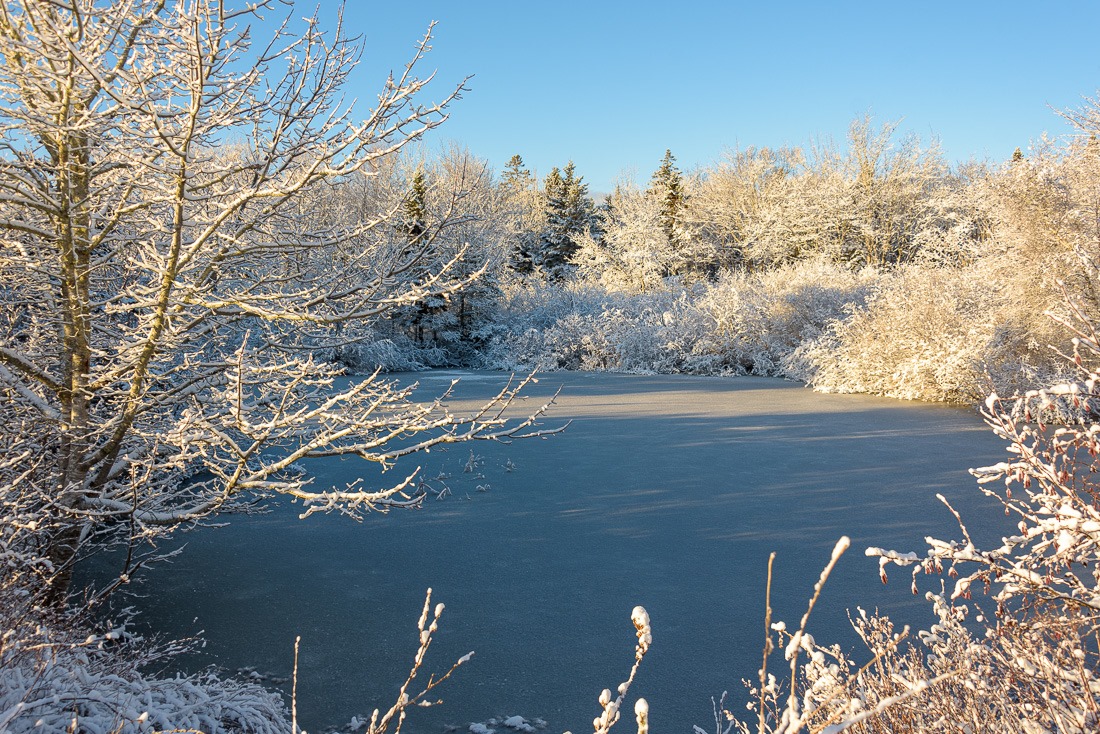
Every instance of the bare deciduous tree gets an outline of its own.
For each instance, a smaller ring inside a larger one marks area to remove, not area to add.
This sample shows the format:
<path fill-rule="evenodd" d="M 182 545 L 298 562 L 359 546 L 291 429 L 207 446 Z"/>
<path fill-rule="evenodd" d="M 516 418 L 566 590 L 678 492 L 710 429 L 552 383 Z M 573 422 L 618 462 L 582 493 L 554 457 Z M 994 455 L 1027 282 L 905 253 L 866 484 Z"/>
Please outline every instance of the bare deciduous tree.
<path fill-rule="evenodd" d="M 244 499 L 281 491 L 317 508 L 355 513 L 417 503 L 418 498 L 403 491 L 412 477 L 376 489 L 356 486 L 329 492 L 313 490 L 295 462 L 314 456 L 355 455 L 386 468 L 399 457 L 445 442 L 517 435 L 535 419 L 506 422 L 504 413 L 519 387 L 512 383 L 475 416 L 454 416 L 438 401 L 422 405 L 376 375 L 335 391 L 336 370 L 314 359 L 312 348 L 348 338 L 340 327 L 464 285 L 451 269 L 462 253 L 425 274 L 419 266 L 435 239 L 425 235 L 415 248 L 390 248 L 385 216 L 345 222 L 323 214 L 329 191 L 353 174 L 369 176 L 378 163 L 447 119 L 447 107 L 464 89 L 460 85 L 432 104 L 417 101 L 432 77 L 417 76 L 418 63 L 429 49 L 430 30 L 401 74 L 387 79 L 366 119 L 356 120 L 340 96 L 360 50 L 342 34 L 324 35 L 313 18 L 297 31 L 285 22 L 266 45 L 254 44 L 251 25 L 278 5 L 266 0 L 233 11 L 217 0 L 17 1 L 0 7 L 0 383 L 2 424 L 27 451 L 39 455 L 31 501 L 54 529 L 47 542 L 54 596 L 64 595 L 76 549 L 100 530 L 114 528 L 132 539 L 219 512 Z M 16 483 L 18 469 L 9 466 L 4 479 Z"/>

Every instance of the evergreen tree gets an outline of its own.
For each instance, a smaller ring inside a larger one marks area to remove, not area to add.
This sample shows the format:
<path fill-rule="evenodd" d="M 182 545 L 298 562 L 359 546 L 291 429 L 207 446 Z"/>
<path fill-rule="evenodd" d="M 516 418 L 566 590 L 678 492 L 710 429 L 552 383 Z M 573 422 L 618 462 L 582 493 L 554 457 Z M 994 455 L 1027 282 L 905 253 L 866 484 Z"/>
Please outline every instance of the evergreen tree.
<path fill-rule="evenodd" d="M 1014 151 L 1011 158 L 1011 162 L 1014 164 L 1020 162 L 1024 160 L 1024 156 L 1020 148 L 1018 146 Z"/>
<path fill-rule="evenodd" d="M 564 170 L 563 184 L 565 192 L 565 210 L 569 225 L 568 229 L 572 235 L 590 231 L 596 224 L 595 206 L 588 192 L 588 185 L 583 182 L 583 177 L 576 176 L 574 163 L 570 161 Z"/>
<path fill-rule="evenodd" d="M 552 279 L 562 276 L 561 269 L 568 260 L 569 248 L 569 238 L 566 229 L 566 185 L 559 169 L 554 166 L 544 181 L 544 190 L 546 213 L 546 224 L 542 233 L 534 262 Z"/>
<path fill-rule="evenodd" d="M 425 240 L 428 235 L 428 217 L 426 176 L 422 167 L 418 167 L 410 184 L 402 210 L 402 226 L 408 247 L 409 256 L 417 257 L 421 247 L 426 244 Z M 420 300 L 408 307 L 396 307 L 393 312 L 395 322 L 406 321 L 411 328 L 414 337 L 419 343 L 425 340 L 425 326 L 430 317 L 446 309 L 448 301 L 445 296 L 434 295 Z"/>
<path fill-rule="evenodd" d="M 517 154 L 512 156 L 506 165 L 501 175 L 500 188 L 506 194 L 517 195 L 534 187 L 534 177 L 526 167 L 521 156 Z"/>
<path fill-rule="evenodd" d="M 582 235 L 595 233 L 598 229 L 595 207 L 588 193 L 588 186 L 583 181 L 583 177 L 577 176 L 574 163 L 570 161 L 563 170 L 552 169 L 544 184 L 546 200 L 547 221 L 541 242 L 538 263 L 551 279 L 562 279 L 570 266 L 570 261 L 577 249 L 577 241 Z"/>
<path fill-rule="evenodd" d="M 420 244 L 427 228 L 427 208 L 426 201 L 427 189 L 425 176 L 422 168 L 417 168 L 403 207 L 403 224 L 409 245 L 414 246 Z"/>
<path fill-rule="evenodd" d="M 657 197 L 660 203 L 660 225 L 669 244 L 673 249 L 677 249 L 679 237 L 677 230 L 678 219 L 684 199 L 684 193 L 682 175 L 675 165 L 675 159 L 670 150 L 666 150 L 660 166 L 653 174 L 648 194 Z"/>
<path fill-rule="evenodd" d="M 535 177 L 526 167 L 521 156 L 517 154 L 511 157 L 502 173 L 498 188 L 508 214 L 514 237 L 509 263 L 513 270 L 525 274 L 530 274 L 534 270 L 543 219 Z"/>
<path fill-rule="evenodd" d="M 555 166 L 547 176 L 544 182 L 544 194 L 546 198 L 548 211 L 553 210 L 560 209 L 563 205 L 565 194 L 565 183 L 560 170 Z"/>

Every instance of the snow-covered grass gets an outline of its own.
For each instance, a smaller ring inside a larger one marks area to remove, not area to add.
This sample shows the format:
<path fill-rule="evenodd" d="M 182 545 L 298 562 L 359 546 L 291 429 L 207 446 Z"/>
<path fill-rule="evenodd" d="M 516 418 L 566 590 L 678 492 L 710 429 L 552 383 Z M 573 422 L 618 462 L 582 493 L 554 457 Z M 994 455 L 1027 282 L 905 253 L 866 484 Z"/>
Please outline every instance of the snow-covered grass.
<path fill-rule="evenodd" d="M 178 730 L 209 732 L 246 732 L 258 734 L 284 734 L 291 730 L 282 697 L 255 684 L 217 676 L 213 672 L 189 676 L 160 677 L 144 674 L 139 670 L 141 651 L 114 633 L 82 635 L 71 621 L 48 619 L 42 611 L 5 602 L 0 621 L 4 628 L 4 643 L 0 653 L 0 730 L 7 732 L 87 732 L 91 734 L 116 734 Z"/>

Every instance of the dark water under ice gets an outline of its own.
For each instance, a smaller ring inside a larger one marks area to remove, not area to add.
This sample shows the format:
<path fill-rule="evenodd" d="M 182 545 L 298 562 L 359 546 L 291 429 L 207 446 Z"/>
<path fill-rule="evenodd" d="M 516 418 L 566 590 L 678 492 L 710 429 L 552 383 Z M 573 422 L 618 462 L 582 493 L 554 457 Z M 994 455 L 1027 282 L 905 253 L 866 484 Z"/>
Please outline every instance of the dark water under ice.
<path fill-rule="evenodd" d="M 648 608 L 655 639 L 625 708 L 628 713 L 637 694 L 649 699 L 653 731 L 689 732 L 693 723 L 712 731 L 711 697 L 727 689 L 741 711 L 745 697 L 741 679 L 756 677 L 762 643 L 765 573 L 769 551 L 777 551 L 773 597 L 776 618 L 796 626 L 818 574 L 841 534 L 853 539 L 809 624 L 816 639 L 856 647 L 844 610 L 881 608 L 899 621 L 922 627 L 932 620 L 925 602 L 910 595 L 908 572 L 895 568 L 888 587 L 879 583 L 876 561 L 862 555 L 868 544 L 923 552 L 923 536 L 959 537 L 953 519 L 934 495 L 944 493 L 969 521 L 976 542 L 989 544 L 1003 533 L 1007 520 L 979 492 L 966 468 L 1001 461 L 1004 449 L 973 410 L 858 396 L 822 395 L 780 380 L 558 373 L 542 376 L 529 401 L 533 407 L 560 385 L 563 393 L 545 425 L 573 421 L 564 434 L 505 445 L 480 442 L 414 458 L 387 478 L 420 464 L 427 478 L 447 473 L 450 496 L 416 511 L 368 517 L 361 525 L 339 515 L 297 519 L 297 506 L 276 507 L 269 515 L 230 518 L 228 527 L 186 533 L 184 554 L 151 573 L 142 589 L 143 625 L 178 637 L 202 632 L 208 644 L 185 665 L 254 668 L 265 676 L 289 677 L 295 636 L 301 636 L 298 720 L 315 733 L 390 703 L 416 649 L 415 623 L 427 587 L 447 608 L 427 666 L 437 672 L 471 649 L 477 654 L 442 690 L 443 706 L 412 711 L 406 730 L 431 733 L 511 714 L 547 720 L 549 731 L 589 731 L 601 688 L 615 688 L 630 668 L 634 638 L 629 612 L 638 603 Z M 462 377 L 452 407 L 497 391 L 506 374 L 439 372 L 399 377 L 420 380 L 426 395 L 439 392 L 455 377 Z M 376 470 L 351 460 L 313 461 L 319 485 L 340 485 Z M 472 448 L 482 462 L 476 473 L 463 472 Z"/>

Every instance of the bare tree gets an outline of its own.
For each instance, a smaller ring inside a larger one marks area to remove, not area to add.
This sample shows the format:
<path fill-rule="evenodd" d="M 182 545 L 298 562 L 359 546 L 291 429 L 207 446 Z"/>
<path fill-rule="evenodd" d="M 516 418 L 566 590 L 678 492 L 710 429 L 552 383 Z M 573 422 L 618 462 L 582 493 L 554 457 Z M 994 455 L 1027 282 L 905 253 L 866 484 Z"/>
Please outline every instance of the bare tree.
<path fill-rule="evenodd" d="M 438 401 L 423 405 L 376 375 L 334 391 L 335 370 L 313 358 L 315 346 L 349 338 L 338 328 L 464 284 L 451 271 L 461 252 L 426 275 L 417 267 L 435 240 L 425 235 L 414 249 L 390 249 L 385 214 L 368 220 L 341 221 L 322 212 L 330 191 L 353 175 L 369 175 L 381 161 L 443 122 L 462 84 L 429 105 L 417 101 L 432 77 L 417 76 L 417 66 L 429 48 L 431 28 L 402 72 L 387 79 L 366 119 L 356 120 L 340 96 L 360 50 L 340 32 L 325 36 L 312 18 L 297 32 L 285 22 L 266 45 L 254 44 L 251 25 L 278 5 L 266 0 L 232 10 L 219 0 L 71 0 L 15 0 L 0 7 L 0 393 L 0 422 L 24 448 L 40 457 L 30 501 L 53 531 L 45 542 L 54 598 L 64 596 L 77 549 L 106 530 L 134 540 L 271 493 L 291 494 L 314 510 L 338 508 L 351 514 L 418 503 L 407 478 L 375 488 L 314 491 L 296 461 L 315 456 L 356 455 L 386 469 L 398 458 L 442 442 L 515 436 L 535 420 L 505 421 L 505 412 L 519 387 L 512 383 L 479 413 L 459 418 Z M 20 478 L 9 467 L 8 486 Z"/>

